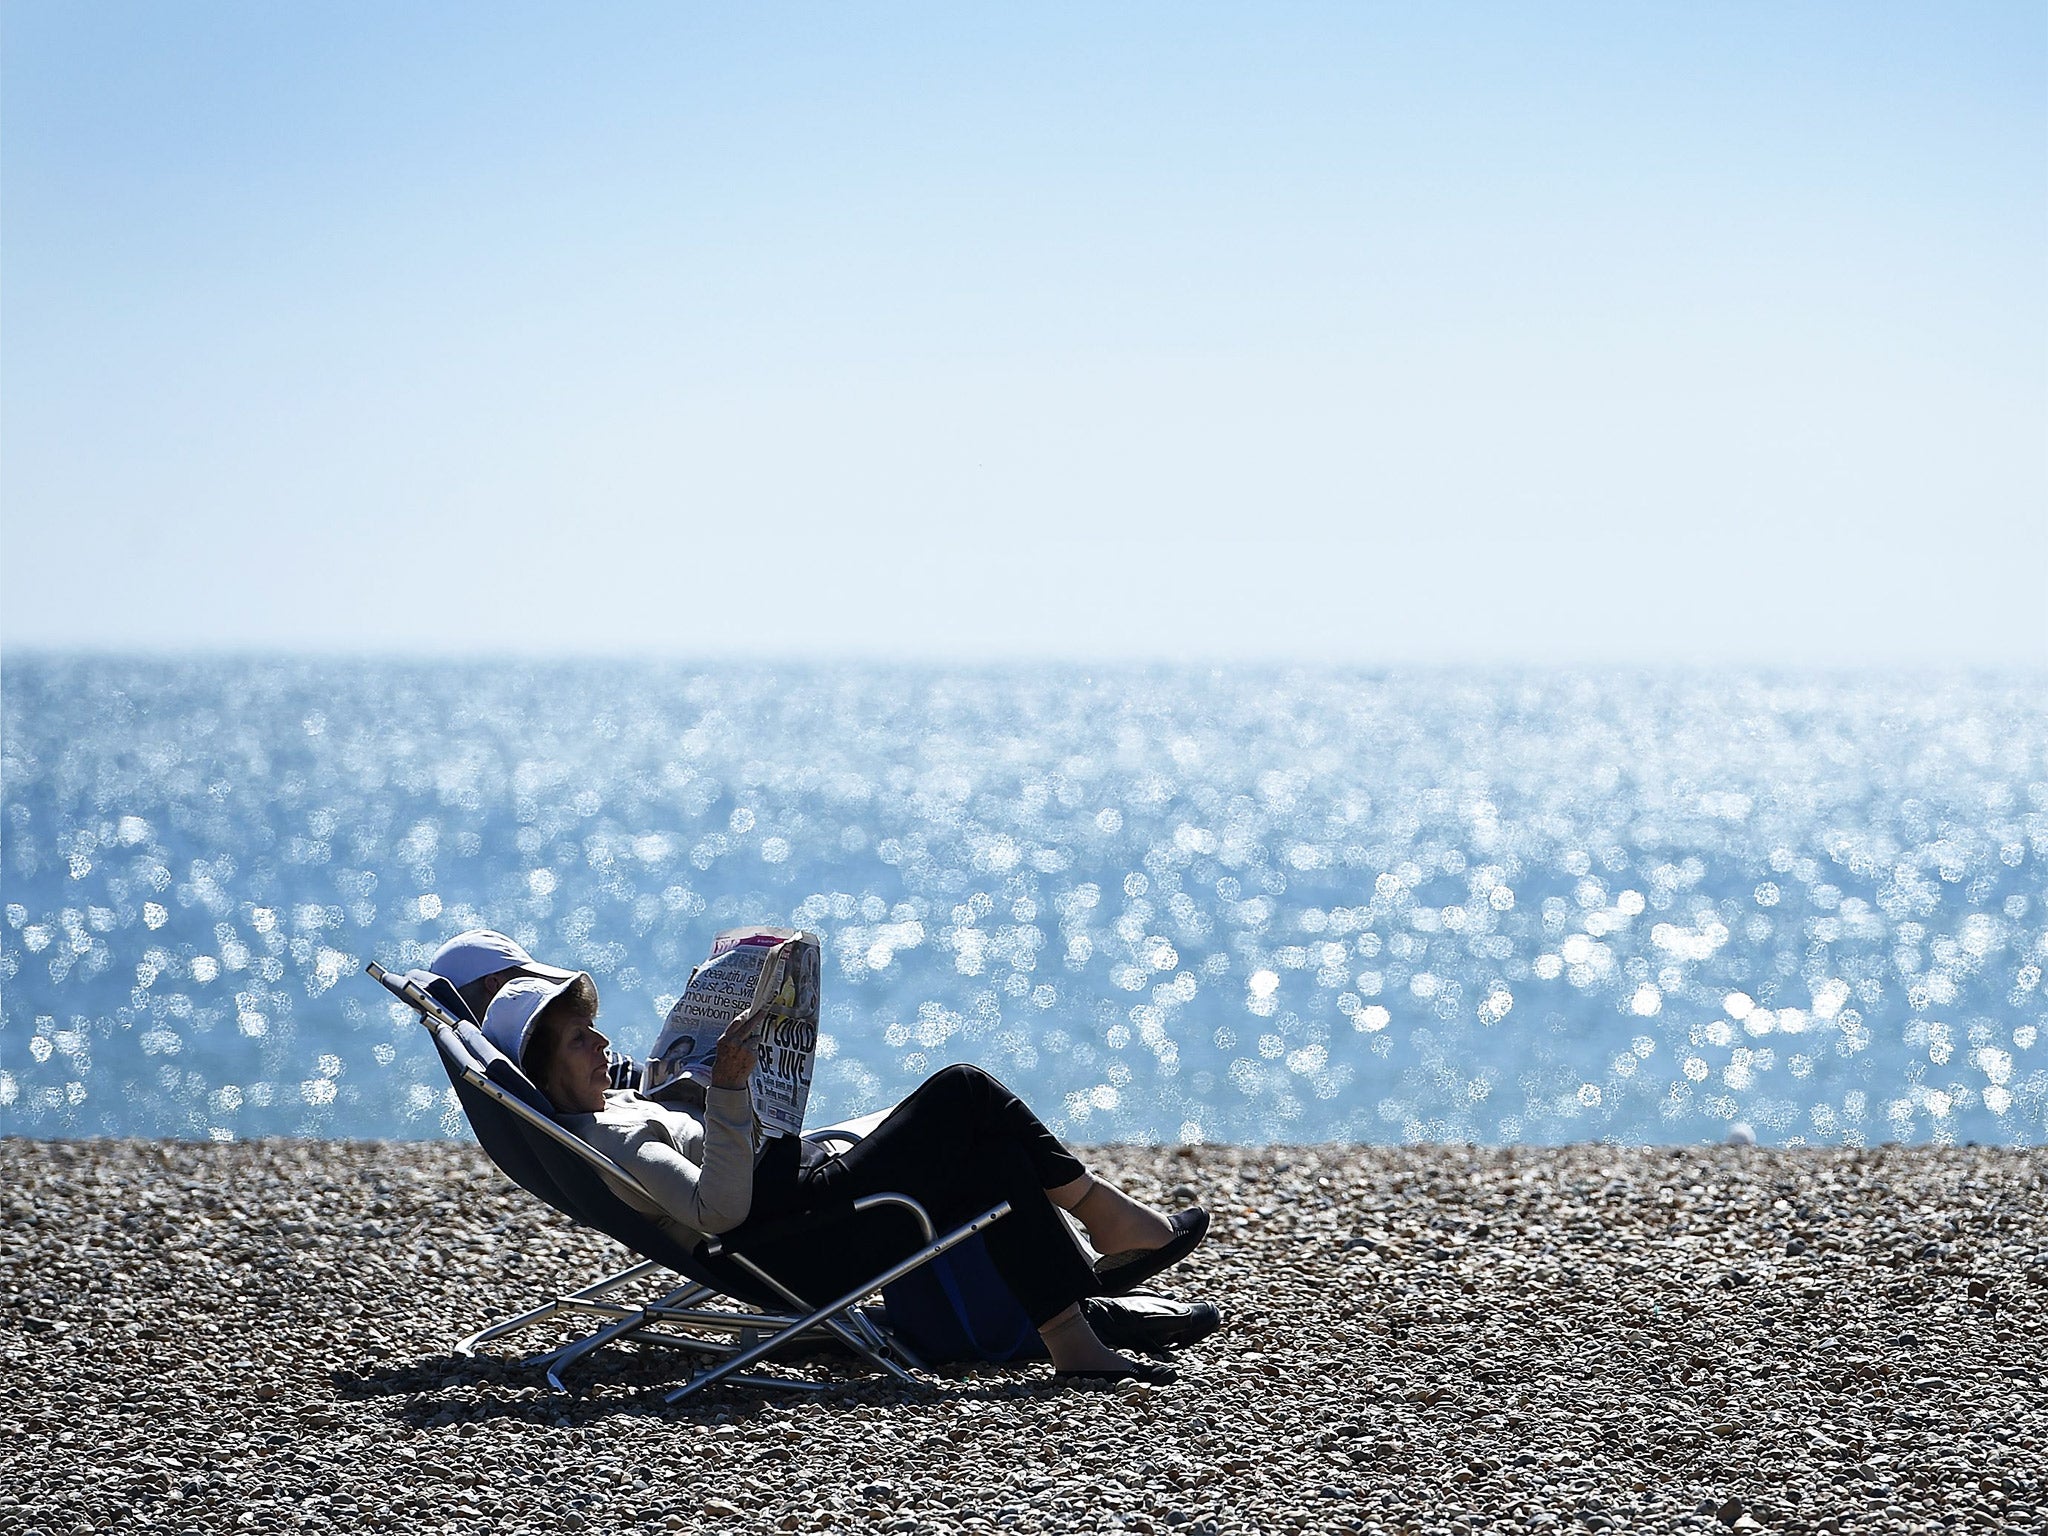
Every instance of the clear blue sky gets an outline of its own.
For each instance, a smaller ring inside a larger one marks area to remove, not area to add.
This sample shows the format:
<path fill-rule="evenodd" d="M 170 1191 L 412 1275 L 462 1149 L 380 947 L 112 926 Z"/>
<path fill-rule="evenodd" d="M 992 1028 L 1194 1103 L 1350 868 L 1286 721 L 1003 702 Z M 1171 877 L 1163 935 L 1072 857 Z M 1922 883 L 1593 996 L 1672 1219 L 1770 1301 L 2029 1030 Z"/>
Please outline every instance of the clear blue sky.
<path fill-rule="evenodd" d="M 2048 664 L 2048 13 L 2040 4 L 857 5 L 13 4 L 5 7 L 0 104 L 0 645 L 920 656 L 1303 657 L 1357 660 Z M 452 599 L 466 627 L 421 620 Z"/>

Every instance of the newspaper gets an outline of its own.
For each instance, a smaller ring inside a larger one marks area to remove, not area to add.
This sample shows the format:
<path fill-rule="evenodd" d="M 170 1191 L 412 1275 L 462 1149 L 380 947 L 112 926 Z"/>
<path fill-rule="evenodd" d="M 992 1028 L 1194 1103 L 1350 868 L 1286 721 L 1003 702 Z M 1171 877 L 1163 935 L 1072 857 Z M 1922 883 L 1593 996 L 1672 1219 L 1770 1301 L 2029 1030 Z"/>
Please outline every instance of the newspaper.
<path fill-rule="evenodd" d="M 709 958 L 692 972 L 681 997 L 670 1010 L 646 1064 L 644 1093 L 661 1098 L 698 1097 L 710 1083 L 717 1043 L 732 1019 L 751 1006 L 758 1009 L 754 1040 L 758 1060 L 750 1082 L 754 1109 L 765 1136 L 800 1135 L 811 1084 L 819 1024 L 821 946 L 817 935 L 799 930 L 752 927 L 727 930 L 716 935 Z"/>

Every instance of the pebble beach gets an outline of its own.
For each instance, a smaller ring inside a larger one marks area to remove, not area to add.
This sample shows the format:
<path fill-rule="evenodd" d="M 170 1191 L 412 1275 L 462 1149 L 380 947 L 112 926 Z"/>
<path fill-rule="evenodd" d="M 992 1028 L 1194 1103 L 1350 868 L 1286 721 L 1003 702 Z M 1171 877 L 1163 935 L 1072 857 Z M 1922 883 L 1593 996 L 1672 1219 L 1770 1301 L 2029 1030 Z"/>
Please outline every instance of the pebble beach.
<path fill-rule="evenodd" d="M 255 1530 L 1281 1532 L 2041 1530 L 2047 1517 L 2048 1152 L 1989 1148 L 1107 1148 L 1095 1164 L 1160 1203 L 1205 1202 L 1217 1229 L 1165 1288 L 1221 1306 L 1225 1330 L 1179 1356 L 1180 1381 L 1164 1387 L 1054 1389 L 1043 1366 L 947 1370 L 920 1394 L 855 1379 L 816 1396 L 726 1388 L 664 1408 L 684 1362 L 668 1352 L 621 1349 L 582 1367 L 576 1396 L 554 1395 L 513 1357 L 461 1359 L 449 1347 L 470 1326 L 622 1263 L 620 1248 L 568 1224 L 514 1188 L 468 1143 L 56 1141 L 0 1140 L 7 1240 L 0 1250 L 0 1531 L 30 1536 Z"/>

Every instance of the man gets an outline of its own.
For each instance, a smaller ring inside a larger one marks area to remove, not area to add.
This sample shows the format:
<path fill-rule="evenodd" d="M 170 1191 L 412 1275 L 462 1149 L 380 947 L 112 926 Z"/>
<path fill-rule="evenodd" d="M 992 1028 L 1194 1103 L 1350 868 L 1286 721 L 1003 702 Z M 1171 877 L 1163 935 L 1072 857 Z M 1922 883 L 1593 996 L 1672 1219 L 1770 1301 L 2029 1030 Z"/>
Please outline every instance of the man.
<path fill-rule="evenodd" d="M 460 933 L 441 945 L 426 968 L 454 985 L 475 1019 L 481 1020 L 500 989 L 515 977 L 528 976 L 554 981 L 568 981 L 579 973 L 538 963 L 522 945 L 498 931 L 480 928 Z"/>

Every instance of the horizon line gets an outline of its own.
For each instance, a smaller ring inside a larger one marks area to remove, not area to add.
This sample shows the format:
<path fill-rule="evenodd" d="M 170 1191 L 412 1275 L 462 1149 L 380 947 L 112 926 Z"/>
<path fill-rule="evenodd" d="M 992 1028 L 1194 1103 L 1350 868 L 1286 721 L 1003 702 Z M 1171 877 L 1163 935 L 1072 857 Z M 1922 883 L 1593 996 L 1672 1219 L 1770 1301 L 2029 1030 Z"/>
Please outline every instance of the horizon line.
<path fill-rule="evenodd" d="M 1563 656 L 1539 659 L 1486 656 L 1360 656 L 1281 654 L 1011 652 L 979 654 L 760 651 L 603 648 L 547 651 L 502 647 L 405 650 L 394 647 L 212 645 L 157 647 L 0 642 L 0 667 L 16 662 L 93 660 L 156 663 L 251 662 L 481 666 L 672 665 L 759 668 L 899 668 L 930 671 L 1001 672 L 1039 668 L 1120 671 L 1173 671 L 1592 674 L 1698 677 L 1718 673 L 1751 677 L 1890 676 L 1899 680 L 1974 677 L 2048 681 L 2048 656 L 2000 660 L 1960 659 L 1727 658 L 1690 660 L 1668 657 Z"/>

